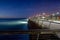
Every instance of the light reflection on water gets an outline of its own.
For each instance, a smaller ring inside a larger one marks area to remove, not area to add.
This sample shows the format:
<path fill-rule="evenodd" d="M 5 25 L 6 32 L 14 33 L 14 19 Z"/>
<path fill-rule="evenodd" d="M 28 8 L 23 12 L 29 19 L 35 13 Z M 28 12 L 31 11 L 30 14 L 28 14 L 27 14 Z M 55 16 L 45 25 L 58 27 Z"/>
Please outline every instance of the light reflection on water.
<path fill-rule="evenodd" d="M 25 19 L 21 19 L 23 20 L 17 20 L 9 21 L 11 20 L 7 21 L 4 21 L 0 22 L 0 30 L 3 31 L 9 31 L 12 30 L 10 31 L 15 30 L 28 30 L 28 26 L 26 25 L 28 25 L 28 21 Z M 0 35 L 0 40 L 29 40 L 29 34 L 15 34 L 17 35 L 13 34 L 15 35 Z"/>

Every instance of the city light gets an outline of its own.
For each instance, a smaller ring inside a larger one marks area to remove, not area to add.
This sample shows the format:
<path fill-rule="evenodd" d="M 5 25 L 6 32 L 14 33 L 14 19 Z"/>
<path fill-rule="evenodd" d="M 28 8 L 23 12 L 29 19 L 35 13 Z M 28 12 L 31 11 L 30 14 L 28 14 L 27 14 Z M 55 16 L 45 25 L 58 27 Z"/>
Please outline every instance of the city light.
<path fill-rule="evenodd" d="M 59 14 L 59 12 L 55 13 L 58 14 Z"/>
<path fill-rule="evenodd" d="M 43 16 L 42 18 L 44 19 L 46 17 Z"/>
<path fill-rule="evenodd" d="M 54 12 L 52 15 L 53 16 L 55 16 Z"/>

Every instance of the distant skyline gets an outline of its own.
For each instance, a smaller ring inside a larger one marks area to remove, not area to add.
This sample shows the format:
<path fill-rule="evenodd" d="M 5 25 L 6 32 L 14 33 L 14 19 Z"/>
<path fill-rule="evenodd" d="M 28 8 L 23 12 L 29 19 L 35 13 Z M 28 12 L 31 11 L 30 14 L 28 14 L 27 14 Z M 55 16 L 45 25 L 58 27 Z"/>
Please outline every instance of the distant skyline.
<path fill-rule="evenodd" d="M 41 13 L 45 12 L 46 13 L 51 13 L 59 11 L 60 13 L 60 0 L 0 0 L 0 18 L 26 18 L 24 17 L 28 18 L 30 16 Z"/>

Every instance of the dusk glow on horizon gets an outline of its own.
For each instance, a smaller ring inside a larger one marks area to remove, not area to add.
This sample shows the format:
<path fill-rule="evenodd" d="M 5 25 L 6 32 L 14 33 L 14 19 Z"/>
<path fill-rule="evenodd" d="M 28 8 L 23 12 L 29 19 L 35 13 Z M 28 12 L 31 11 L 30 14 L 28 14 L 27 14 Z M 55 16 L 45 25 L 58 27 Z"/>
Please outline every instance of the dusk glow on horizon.
<path fill-rule="evenodd" d="M 0 0 L 0 18 L 27 18 L 33 15 L 45 12 L 46 13 L 54 13 L 52 12 L 56 13 L 58 10 L 60 13 L 60 0 Z"/>

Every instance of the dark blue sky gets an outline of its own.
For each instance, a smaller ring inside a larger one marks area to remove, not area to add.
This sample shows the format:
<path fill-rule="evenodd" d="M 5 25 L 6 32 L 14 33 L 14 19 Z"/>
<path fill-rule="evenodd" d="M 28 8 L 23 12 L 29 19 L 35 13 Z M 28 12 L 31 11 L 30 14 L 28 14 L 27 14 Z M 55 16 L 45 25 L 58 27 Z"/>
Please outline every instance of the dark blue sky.
<path fill-rule="evenodd" d="M 42 12 L 51 13 L 59 11 L 60 13 L 60 1 L 58 0 L 0 0 L 0 17 L 7 18 L 14 18 L 12 17 L 17 18 L 21 18 L 22 16 L 22 18 L 31 16 L 32 15 L 42 13 Z"/>

